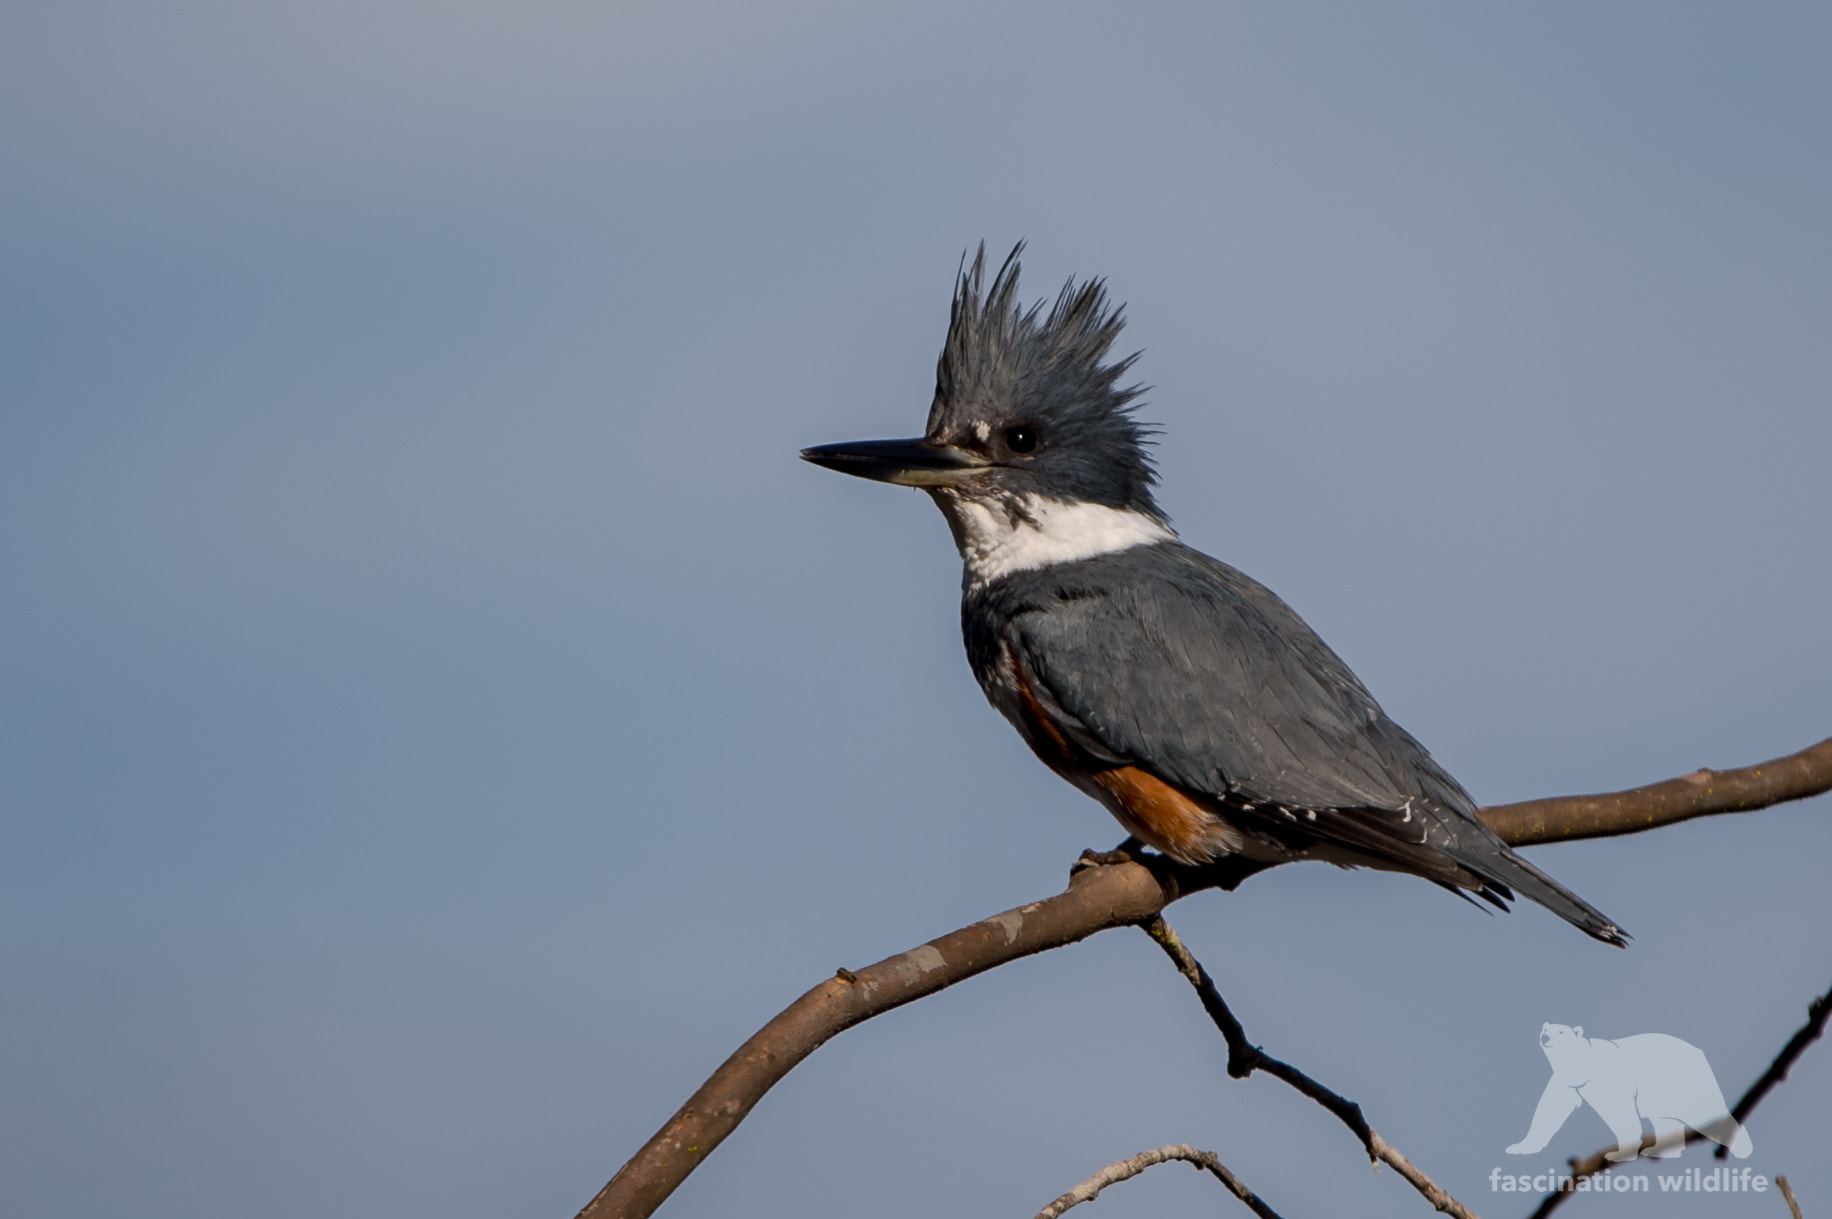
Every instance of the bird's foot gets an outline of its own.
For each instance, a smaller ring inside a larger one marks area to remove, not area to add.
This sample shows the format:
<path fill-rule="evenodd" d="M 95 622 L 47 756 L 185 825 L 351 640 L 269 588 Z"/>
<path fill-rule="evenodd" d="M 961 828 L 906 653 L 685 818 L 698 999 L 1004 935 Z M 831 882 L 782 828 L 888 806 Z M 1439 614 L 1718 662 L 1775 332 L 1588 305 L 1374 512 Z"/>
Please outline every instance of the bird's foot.
<path fill-rule="evenodd" d="M 1085 849 L 1071 867 L 1071 876 L 1090 868 L 1132 863 L 1146 847 L 1138 838 L 1130 836 L 1114 849 L 1103 852 Z"/>

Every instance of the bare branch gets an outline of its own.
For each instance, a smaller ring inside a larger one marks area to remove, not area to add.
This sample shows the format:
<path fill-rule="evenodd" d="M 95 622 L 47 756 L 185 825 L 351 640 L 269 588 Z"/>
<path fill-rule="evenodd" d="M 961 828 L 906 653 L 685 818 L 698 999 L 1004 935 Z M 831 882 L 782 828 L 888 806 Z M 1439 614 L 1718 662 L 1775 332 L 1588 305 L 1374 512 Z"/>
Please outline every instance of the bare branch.
<path fill-rule="evenodd" d="M 1832 737 L 1797 753 L 1750 767 L 1726 771 L 1703 769 L 1682 777 L 1631 790 L 1601 795 L 1555 798 L 1484 808 L 1479 814 L 1509 845 L 1520 846 L 1630 834 L 1707 815 L 1750 811 L 1832 790 Z"/>
<path fill-rule="evenodd" d="M 1249 1189 L 1222 1164 L 1215 1153 L 1196 1150 L 1185 1143 L 1160 1147 L 1108 1166 L 1056 1199 L 1037 1214 L 1036 1219 L 1057 1219 L 1072 1207 L 1094 1200 L 1106 1187 L 1131 1178 L 1158 1164 L 1177 1161 L 1187 1162 L 1212 1174 L 1240 1200 L 1262 1219 L 1281 1219 L 1278 1215 Z"/>
<path fill-rule="evenodd" d="M 1389 1144 L 1376 1132 L 1371 1132 L 1374 1155 L 1391 1166 L 1434 1206 L 1437 1211 L 1451 1215 L 1455 1219 L 1477 1219 L 1474 1213 L 1440 1187 Z"/>
<path fill-rule="evenodd" d="M 734 1052 L 580 1213 L 580 1219 L 645 1219 L 704 1160 L 778 1080 L 832 1036 L 865 1020 L 1010 961 L 1072 943 L 1100 930 L 1143 922 L 1183 894 L 1205 887 L 1229 887 L 1252 868 L 1190 870 L 1156 858 L 1148 862 L 1086 868 L 1072 875 L 1067 890 L 1057 896 L 1007 911 L 857 971 L 843 970 L 805 993 Z"/>
<path fill-rule="evenodd" d="M 1739 1123 L 1743 1123 L 1772 1089 L 1785 1079 L 1792 1066 L 1812 1043 L 1820 1038 L 1832 1013 L 1832 987 L 1825 994 L 1812 999 L 1808 1006 L 1808 1020 L 1793 1036 L 1762 1075 L 1753 1083 L 1733 1108 L 1732 1115 Z M 1612 1145 L 1588 1156 L 1569 1160 L 1574 1184 L 1577 1180 L 1597 1175 L 1617 1165 L 1606 1157 L 1617 1149 Z M 1532 1214 L 1529 1219 L 1546 1219 L 1570 1196 L 1572 1191 L 1553 1191 Z M 1694 1130 L 1688 1130 L 1685 1144 L 1702 1141 L 1707 1137 Z M 1654 1145 L 1653 1135 L 1643 1133 L 1640 1146 L 1644 1151 Z M 1720 1145 L 1716 1154 L 1719 1159 L 1726 1158 L 1727 1147 Z"/>
<path fill-rule="evenodd" d="M 1790 1209 L 1793 1219 L 1802 1219 L 1802 1212 L 1786 1176 L 1777 1176 L 1776 1181 Z"/>
<path fill-rule="evenodd" d="M 1754 1082 L 1732 1111 L 1732 1116 L 1741 1124 L 1774 1087 L 1785 1080 L 1792 1066 L 1812 1043 L 1820 1039 L 1826 1028 L 1828 1016 L 1832 1014 L 1832 987 L 1826 993 L 1811 1000 L 1808 1007 L 1808 1020 L 1793 1036 L 1763 1074 Z M 1717 1159 L 1725 1159 L 1728 1148 L 1720 1146 L 1716 1154 Z"/>
<path fill-rule="evenodd" d="M 1197 992 L 1206 1012 L 1225 1038 L 1229 1051 L 1228 1073 L 1234 1078 L 1243 1079 L 1257 1069 L 1273 1075 L 1329 1110 L 1354 1132 L 1373 1158 L 1378 1158 L 1374 1148 L 1374 1135 L 1357 1104 L 1327 1088 L 1294 1067 L 1264 1053 L 1261 1048 L 1248 1042 L 1244 1029 L 1220 995 L 1207 972 L 1161 915 L 1144 925 L 1143 930 L 1157 942 Z"/>
<path fill-rule="evenodd" d="M 1577 1181 L 1602 1173 L 1616 1166 L 1616 1162 L 1606 1159 L 1608 1154 L 1617 1148 L 1613 1145 L 1581 1159 L 1574 1157 L 1568 1161 L 1572 1170 L 1571 1189 L 1556 1189 L 1549 1193 L 1531 1214 L 1528 1219 L 1546 1219 L 1574 1194 Z M 1650 1148 L 1655 1141 L 1653 1135 L 1644 1133 L 1640 1145 L 1643 1150 Z"/>
<path fill-rule="evenodd" d="M 1438 1210 L 1461 1219 L 1477 1219 L 1470 1210 L 1434 1182 L 1369 1126 L 1359 1105 L 1343 1097 L 1288 1064 L 1271 1057 L 1247 1039 L 1244 1029 L 1223 1000 L 1208 973 L 1161 915 L 1142 927 L 1156 941 L 1196 990 L 1204 1008 L 1223 1035 L 1229 1050 L 1228 1072 L 1235 1078 L 1244 1078 L 1257 1068 L 1281 1079 L 1334 1114 L 1360 1139 L 1372 1159 L 1389 1164 Z"/>
<path fill-rule="evenodd" d="M 1000 914 L 854 973 L 846 970 L 805 993 L 740 1047 L 630 1160 L 580 1214 L 581 1219 L 646 1219 L 729 1134 L 772 1086 L 830 1037 L 867 1019 L 1012 960 L 1069 944 L 1110 928 L 1146 923 L 1177 898 L 1208 888 L 1231 889 L 1266 866 L 1233 857 L 1205 868 L 1190 868 L 1151 856 L 1144 861 L 1089 868 L 1074 876 L 1065 893 Z M 1609 797 L 1579 797 L 1483 810 L 1481 815 L 1516 845 L 1610 835 L 1716 812 L 1741 811 L 1832 789 L 1831 739 L 1796 755 L 1743 771 L 1705 772 L 1711 779 L 1696 783 L 1693 776 Z M 1704 798 L 1679 807 L 1663 793 L 1677 785 Z M 1618 819 L 1598 815 L 1597 806 L 1614 801 Z M 1640 808 L 1644 797 L 1665 810 L 1658 817 Z M 1642 816 L 1632 827 L 1620 818 Z"/>

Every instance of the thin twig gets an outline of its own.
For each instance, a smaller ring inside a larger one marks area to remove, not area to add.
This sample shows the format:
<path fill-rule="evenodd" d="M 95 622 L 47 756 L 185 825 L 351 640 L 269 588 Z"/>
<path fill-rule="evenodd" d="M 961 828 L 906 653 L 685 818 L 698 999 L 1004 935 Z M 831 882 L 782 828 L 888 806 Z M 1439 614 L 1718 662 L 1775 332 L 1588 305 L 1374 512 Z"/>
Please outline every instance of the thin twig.
<path fill-rule="evenodd" d="M 1786 1176 L 1782 1175 L 1776 1177 L 1776 1181 L 1792 1213 L 1792 1219 L 1803 1219 L 1801 1210 Z"/>
<path fill-rule="evenodd" d="M 1785 1078 L 1792 1066 L 1812 1043 L 1820 1038 L 1832 1013 L 1832 987 L 1825 994 L 1812 999 L 1808 1006 L 1809 1019 L 1793 1036 L 1762 1075 L 1752 1084 L 1732 1110 L 1732 1116 L 1739 1124 L 1743 1123 L 1769 1092 Z M 1619 1163 L 1606 1158 L 1617 1149 L 1613 1145 L 1581 1158 L 1575 1156 L 1568 1161 L 1572 1169 L 1573 1182 L 1608 1171 Z M 1545 1198 L 1528 1219 L 1546 1219 L 1570 1197 L 1572 1191 L 1555 1190 Z M 1687 1130 L 1685 1145 L 1705 1140 L 1706 1136 L 1695 1130 Z M 1653 1135 L 1643 1134 L 1640 1146 L 1644 1151 L 1653 1145 Z M 1726 1158 L 1728 1146 L 1720 1145 L 1716 1153 L 1718 1159 Z"/>
<path fill-rule="evenodd" d="M 1751 1086 L 1731 1114 L 1741 1124 L 1771 1090 L 1786 1078 L 1792 1066 L 1812 1043 L 1820 1039 L 1826 1029 L 1828 1018 L 1832 1013 L 1832 986 L 1826 993 L 1811 1000 L 1808 1007 L 1808 1020 L 1793 1036 L 1763 1074 Z M 1715 1156 L 1719 1159 L 1725 1159 L 1728 1147 L 1720 1146 Z"/>
<path fill-rule="evenodd" d="M 1528 1219 L 1546 1219 L 1574 1194 L 1577 1181 L 1603 1173 L 1617 1166 L 1618 1162 L 1607 1159 L 1608 1155 L 1616 1151 L 1616 1146 L 1612 1145 L 1585 1157 L 1572 1157 L 1568 1162 L 1572 1170 L 1571 1189 L 1554 1189 L 1530 1215 Z M 1643 1134 L 1640 1145 L 1643 1150 L 1651 1148 L 1655 1140 L 1651 1134 Z"/>
<path fill-rule="evenodd" d="M 1177 1161 L 1187 1162 L 1210 1173 L 1261 1219 L 1281 1219 L 1278 1215 L 1220 1162 L 1216 1153 L 1197 1150 L 1186 1144 L 1164 1146 L 1107 1166 L 1052 1202 L 1037 1214 L 1036 1219 L 1056 1219 L 1071 1208 L 1095 1199 L 1106 1187 L 1131 1178 L 1158 1164 Z"/>
<path fill-rule="evenodd" d="M 1329 1110 L 1354 1132 L 1372 1159 L 1390 1165 L 1439 1211 L 1461 1219 L 1476 1219 L 1474 1213 L 1437 1184 L 1369 1126 L 1359 1105 L 1317 1082 L 1298 1069 L 1271 1056 L 1249 1041 L 1241 1024 L 1228 1007 L 1207 972 L 1161 914 L 1141 926 L 1164 951 L 1197 992 L 1203 1007 L 1224 1037 L 1229 1049 L 1229 1075 L 1241 1079 L 1258 1069 L 1275 1076 Z"/>
<path fill-rule="evenodd" d="M 1143 925 L 1143 929 L 1164 951 L 1197 992 L 1202 1005 L 1224 1037 L 1229 1051 L 1228 1072 L 1232 1078 L 1243 1079 L 1257 1069 L 1279 1078 L 1329 1110 L 1348 1126 L 1368 1151 L 1371 1159 L 1377 1158 L 1374 1148 L 1374 1135 L 1358 1105 L 1317 1082 L 1293 1066 L 1270 1056 L 1248 1040 L 1241 1024 L 1228 1007 L 1204 968 L 1160 914 Z"/>

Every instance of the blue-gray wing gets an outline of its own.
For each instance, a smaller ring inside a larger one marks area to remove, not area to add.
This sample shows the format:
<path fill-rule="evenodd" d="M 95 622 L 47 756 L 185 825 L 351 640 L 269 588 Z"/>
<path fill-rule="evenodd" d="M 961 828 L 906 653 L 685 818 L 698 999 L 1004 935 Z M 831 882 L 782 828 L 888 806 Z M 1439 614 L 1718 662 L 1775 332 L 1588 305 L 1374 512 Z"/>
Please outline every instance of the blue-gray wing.
<path fill-rule="evenodd" d="M 963 606 L 968 646 L 977 670 L 989 671 L 997 653 L 1009 653 L 1057 736 L 1081 749 L 1089 766 L 1137 765 L 1190 793 L 1236 810 L 1248 828 L 1282 842 L 1325 841 L 1500 904 L 1517 890 L 1598 938 L 1619 945 L 1627 939 L 1617 925 L 1511 850 L 1475 816 L 1475 802 L 1411 735 L 1388 718 L 1355 675 L 1287 605 L 1243 573 L 1180 544 L 1170 542 L 1007 577 Z"/>
<path fill-rule="evenodd" d="M 1061 586 L 1030 597 L 1007 621 L 1008 640 L 1027 670 L 1068 718 L 1070 735 L 1089 737 L 1111 756 L 1132 759 L 1186 790 L 1303 810 L 1404 810 L 1421 805 L 1467 817 L 1474 803 L 1413 737 L 1388 718 L 1355 675 L 1292 610 L 1265 588 L 1232 568 L 1183 546 L 1153 546 L 1128 551 L 1041 575 Z"/>

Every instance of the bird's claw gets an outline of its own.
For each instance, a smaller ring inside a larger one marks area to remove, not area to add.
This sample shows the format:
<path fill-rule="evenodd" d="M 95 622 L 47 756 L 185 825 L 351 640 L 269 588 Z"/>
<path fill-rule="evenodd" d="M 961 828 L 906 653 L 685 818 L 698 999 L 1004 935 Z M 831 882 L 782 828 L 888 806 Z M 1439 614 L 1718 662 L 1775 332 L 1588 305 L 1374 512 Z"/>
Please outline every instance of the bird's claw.
<path fill-rule="evenodd" d="M 1085 849 L 1071 867 L 1071 876 L 1090 868 L 1123 864 L 1134 862 L 1134 856 L 1130 850 L 1137 850 L 1139 846 L 1134 839 L 1129 839 L 1110 851 L 1098 852 L 1091 849 Z"/>

